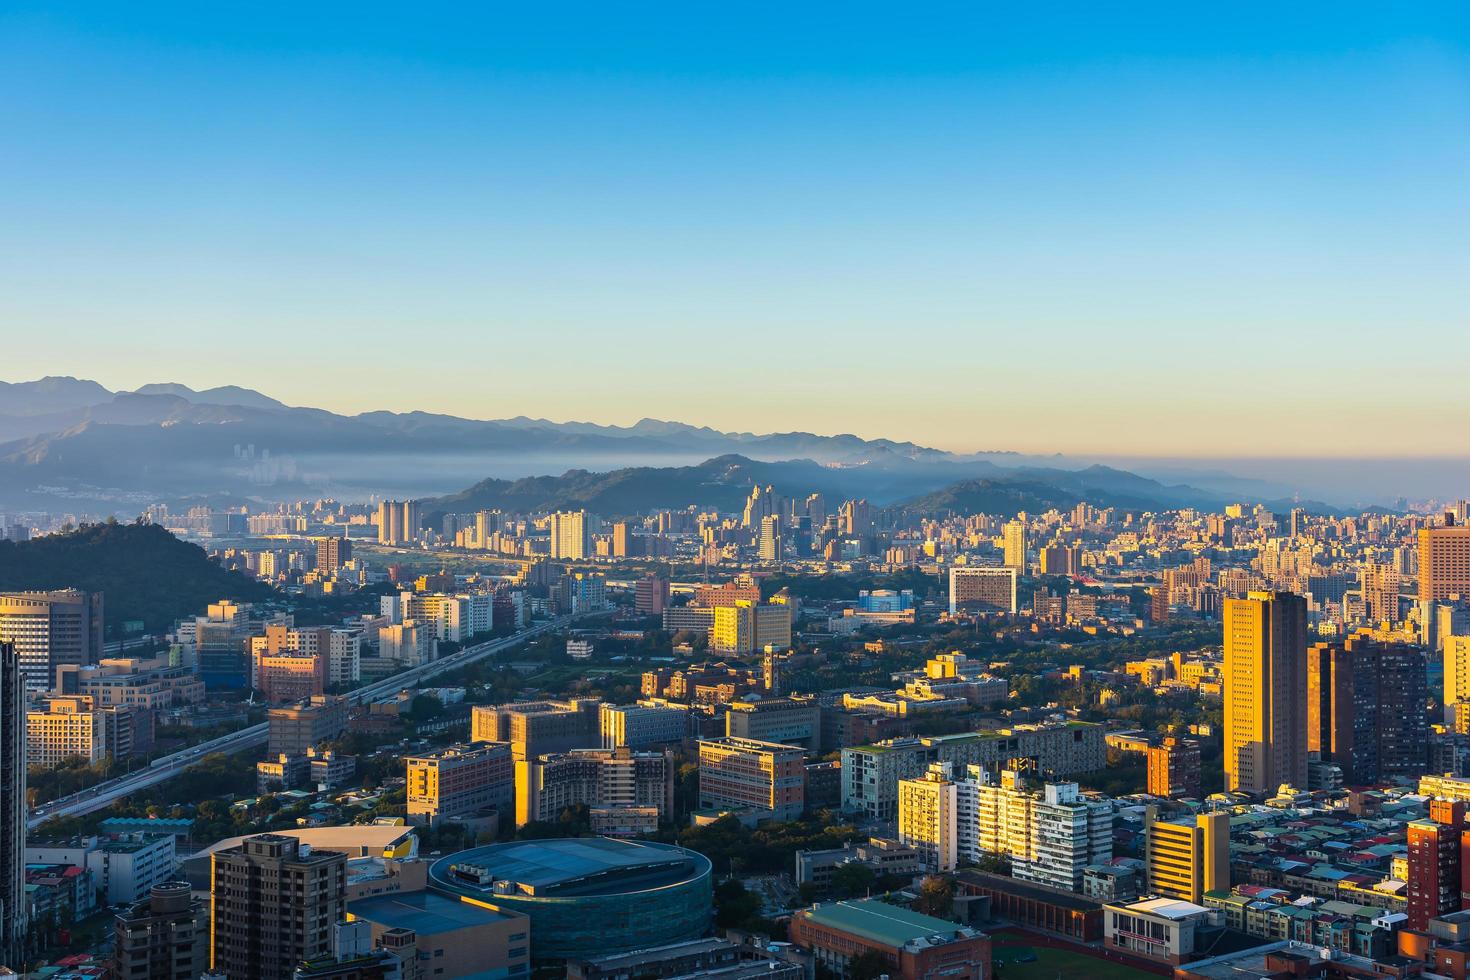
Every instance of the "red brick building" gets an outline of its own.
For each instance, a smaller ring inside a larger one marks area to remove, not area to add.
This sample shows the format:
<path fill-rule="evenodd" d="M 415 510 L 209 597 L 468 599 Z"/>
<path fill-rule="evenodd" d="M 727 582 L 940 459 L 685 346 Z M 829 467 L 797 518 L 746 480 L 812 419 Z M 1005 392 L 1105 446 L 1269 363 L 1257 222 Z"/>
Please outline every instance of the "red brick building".
<path fill-rule="evenodd" d="M 913 980 L 941 976 L 949 980 L 991 980 L 991 943 L 988 937 L 973 929 L 873 899 L 830 903 L 795 913 L 790 924 L 790 941 L 811 951 L 816 961 L 840 976 L 845 976 L 852 960 L 869 952 L 888 960 L 894 980 Z"/>

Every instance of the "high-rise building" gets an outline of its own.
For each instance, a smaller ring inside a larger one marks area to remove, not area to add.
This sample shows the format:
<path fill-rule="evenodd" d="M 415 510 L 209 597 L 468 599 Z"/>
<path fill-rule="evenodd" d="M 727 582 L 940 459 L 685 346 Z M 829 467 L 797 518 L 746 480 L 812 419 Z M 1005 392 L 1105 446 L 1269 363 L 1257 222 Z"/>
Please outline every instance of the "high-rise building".
<path fill-rule="evenodd" d="M 380 503 L 377 515 L 378 539 L 380 543 L 392 545 L 406 544 L 418 540 L 420 519 L 419 507 L 417 501 L 399 501 L 385 500 Z"/>
<path fill-rule="evenodd" d="M 673 814 L 674 761 L 671 751 L 635 752 L 627 748 L 611 749 L 579 749 L 564 753 L 546 755 L 516 763 L 516 826 L 520 827 L 531 821 L 553 822 L 568 807 L 582 805 L 594 810 L 621 808 L 653 808 L 653 827 L 661 820 L 671 819 Z"/>
<path fill-rule="evenodd" d="M 53 766 L 65 760 L 78 759 L 89 765 L 99 763 L 107 753 L 104 718 L 93 706 L 91 699 L 85 696 L 52 697 L 45 705 L 38 704 L 26 713 L 26 746 L 27 764 L 35 766 Z"/>
<path fill-rule="evenodd" d="M 1013 567 L 981 566 L 954 566 L 950 572 L 949 606 L 951 615 L 970 612 L 981 613 L 1017 613 L 1017 569 Z"/>
<path fill-rule="evenodd" d="M 212 895 L 210 969 L 232 980 L 290 980 L 298 964 L 330 955 L 333 927 L 344 918 L 346 853 L 314 849 L 292 837 L 264 833 L 212 854 L 211 889 Z"/>
<path fill-rule="evenodd" d="M 771 742 L 727 737 L 699 741 L 699 807 L 706 808 L 752 809 L 779 821 L 798 818 L 804 809 L 804 753 L 802 749 Z"/>
<path fill-rule="evenodd" d="M 611 547 L 612 557 L 621 558 L 636 556 L 639 552 L 637 547 L 638 541 L 632 533 L 631 525 L 625 520 L 614 523 L 612 530 Z"/>
<path fill-rule="evenodd" d="M 1023 771 L 1009 767 L 1002 769 L 999 782 L 994 781 L 985 767 L 974 763 L 967 767 L 967 778 L 957 782 L 959 849 L 960 858 L 973 863 L 988 855 L 1009 856 L 1012 877 L 1069 891 L 1081 891 L 1084 868 L 1111 860 L 1114 816 L 1111 801 L 1092 802 L 1081 797 L 1077 783 L 1044 782 L 1038 787 Z"/>
<path fill-rule="evenodd" d="M 471 741 L 508 743 L 514 761 L 522 761 L 546 754 L 564 752 L 579 748 L 595 748 L 601 745 L 600 718 L 601 702 L 595 698 L 582 698 L 565 701 L 542 701 L 474 706 L 471 716 Z"/>
<path fill-rule="evenodd" d="M 570 560 L 581 560 L 590 556 L 590 533 L 588 515 L 585 511 L 556 512 L 551 514 L 549 519 L 550 541 L 549 557 L 553 559 Z"/>
<path fill-rule="evenodd" d="M 1160 744 L 1150 746 L 1147 752 L 1147 789 L 1150 794 L 1167 798 L 1190 798 L 1197 799 L 1202 797 L 1200 744 L 1196 741 L 1169 736 L 1163 739 Z"/>
<path fill-rule="evenodd" d="M 281 755 L 304 756 L 308 749 L 339 737 L 347 729 L 348 709 L 346 698 L 324 694 L 291 706 L 271 708 L 268 713 L 268 737 L 267 758 L 277 758 Z"/>
<path fill-rule="evenodd" d="M 1425 930 L 1430 920 L 1461 908 L 1461 833 L 1467 805 L 1460 801 L 1434 799 L 1429 802 L 1428 819 L 1410 822 L 1407 827 L 1408 862 L 1406 924 L 1409 929 Z"/>
<path fill-rule="evenodd" d="M 117 977 L 156 980 L 194 980 L 209 967 L 210 927 L 208 905 L 194 898 L 188 881 L 174 881 L 153 886 L 147 899 L 134 903 L 116 917 L 114 925 L 114 972 Z"/>
<path fill-rule="evenodd" d="M 12 643 L 15 647 L 28 691 L 38 693 L 53 689 L 58 668 L 65 665 L 86 665 L 98 662 L 103 646 L 103 598 L 101 594 L 68 589 L 46 592 L 0 593 L 0 640 Z"/>
<path fill-rule="evenodd" d="M 639 578 L 635 584 L 635 611 L 643 615 L 661 615 L 669 605 L 669 581 L 656 575 L 651 574 Z"/>
<path fill-rule="evenodd" d="M 334 573 L 352 559 L 352 541 L 343 537 L 332 536 L 316 540 L 315 570 Z"/>
<path fill-rule="evenodd" d="M 689 733 L 690 715 L 687 708 L 645 703 L 630 705 L 613 705 L 603 703 L 598 710 L 602 748 L 607 749 L 626 747 L 637 750 L 655 746 L 672 745 L 679 742 Z"/>
<path fill-rule="evenodd" d="M 761 561 L 770 562 L 777 562 L 782 560 L 782 546 L 781 521 L 778 516 L 772 515 L 762 518 L 760 525 L 758 554 Z"/>
<path fill-rule="evenodd" d="M 727 736 L 800 746 L 815 752 L 819 745 L 821 734 L 821 709 L 814 696 L 798 696 L 789 697 L 769 697 L 756 700 L 738 700 L 731 703 L 725 717 Z"/>
<path fill-rule="evenodd" d="M 1169 821 L 1150 821 L 1146 828 L 1146 854 L 1148 890 L 1155 895 L 1200 904 L 1206 891 L 1230 888 L 1229 835 L 1229 814 L 1225 812 L 1204 813 Z"/>
<path fill-rule="evenodd" d="M 1419 561 L 1419 600 L 1444 600 L 1456 595 L 1470 596 L 1470 524 L 1450 523 L 1445 526 L 1421 529 L 1418 533 Z"/>
<path fill-rule="evenodd" d="M 1228 789 L 1249 792 L 1275 791 L 1282 784 L 1305 788 L 1307 775 L 1306 688 L 1306 604 L 1303 597 L 1285 592 L 1251 592 L 1246 599 L 1228 599 L 1224 604 L 1224 762 Z"/>
<path fill-rule="evenodd" d="M 1004 566 L 1015 569 L 1018 575 L 1025 575 L 1027 568 L 1026 523 L 1020 520 L 1014 520 L 1005 524 L 1003 530 L 1003 544 Z"/>
<path fill-rule="evenodd" d="M 1368 561 L 1359 568 L 1359 582 L 1368 619 L 1374 623 L 1397 622 L 1400 618 L 1399 612 L 1401 575 L 1393 565 Z"/>
<path fill-rule="evenodd" d="M 0 641 L 0 787 L 4 788 L 0 795 L 0 964 L 19 967 L 28 925 L 25 865 L 27 823 L 26 762 L 26 681 L 14 643 Z"/>
<path fill-rule="evenodd" d="M 920 777 L 899 781 L 898 840 L 916 851 L 923 867 L 930 872 L 947 873 L 955 869 L 959 859 L 959 790 L 951 775 L 951 765 L 946 762 L 936 762 Z"/>
<path fill-rule="evenodd" d="M 506 814 L 514 799 L 514 771 L 510 745 L 503 743 L 477 743 L 469 745 L 460 744 L 418 755 L 405 756 L 406 776 L 407 812 L 411 821 L 436 825 L 442 821 L 473 816 L 492 806 Z"/>
<path fill-rule="evenodd" d="M 1307 751 L 1340 768 L 1347 784 L 1374 784 L 1421 776 L 1426 770 L 1427 720 L 1424 713 L 1428 695 L 1424 655 L 1409 645 L 1383 643 L 1363 632 L 1337 642 L 1312 644 L 1307 653 L 1307 700 L 1306 709 Z"/>

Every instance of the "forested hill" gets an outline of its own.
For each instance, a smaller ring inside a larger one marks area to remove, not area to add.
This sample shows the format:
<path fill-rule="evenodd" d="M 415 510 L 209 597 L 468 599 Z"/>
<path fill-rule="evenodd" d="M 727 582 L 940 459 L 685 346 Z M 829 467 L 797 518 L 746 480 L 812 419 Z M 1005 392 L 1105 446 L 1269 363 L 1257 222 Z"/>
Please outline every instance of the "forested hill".
<path fill-rule="evenodd" d="M 260 601 L 276 594 L 268 585 L 217 565 L 201 547 L 180 540 L 160 526 L 140 523 L 130 524 L 107 522 L 21 542 L 0 541 L 0 591 L 41 590 L 73 588 L 103 593 L 107 636 L 119 635 L 124 621 L 141 620 L 149 632 L 163 631 L 180 618 L 203 612 L 208 603 L 224 598 L 246 601 Z"/>

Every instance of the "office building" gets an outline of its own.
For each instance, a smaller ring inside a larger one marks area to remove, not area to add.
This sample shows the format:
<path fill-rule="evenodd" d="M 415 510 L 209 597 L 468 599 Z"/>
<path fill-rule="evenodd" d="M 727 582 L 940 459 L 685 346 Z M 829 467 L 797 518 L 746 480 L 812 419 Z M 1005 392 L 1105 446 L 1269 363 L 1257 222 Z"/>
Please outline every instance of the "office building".
<path fill-rule="evenodd" d="M 1163 963 L 1177 965 L 1194 959 L 1198 943 L 1195 936 L 1209 925 L 1211 910 L 1199 904 L 1163 897 L 1155 897 L 1139 901 L 1111 903 L 1104 906 L 1104 948 L 1124 951 L 1133 955 Z"/>
<path fill-rule="evenodd" d="M 57 591 L 0 593 L 0 641 L 13 643 L 29 692 L 40 693 L 51 690 L 56 682 L 58 668 L 67 665 L 84 665 L 96 663 L 103 649 L 103 596 L 99 593 L 88 593 L 70 589 Z"/>
<path fill-rule="evenodd" d="M 1460 909 L 1462 904 L 1461 877 L 1461 839 L 1467 804 L 1456 800 L 1433 799 L 1429 801 L 1428 819 L 1409 822 L 1407 827 L 1408 861 L 1406 924 L 1409 929 L 1426 930 L 1430 920 Z"/>
<path fill-rule="evenodd" d="M 990 938 L 975 930 L 874 899 L 830 903 L 800 910 L 793 915 L 789 927 L 791 941 L 811 951 L 816 962 L 833 975 L 846 976 L 853 961 L 870 953 L 885 962 L 891 976 L 905 978 L 943 977 L 947 980 L 987 980 L 991 975 L 992 954 Z"/>
<path fill-rule="evenodd" d="M 587 511 L 553 512 L 549 518 L 550 543 L 549 557 L 554 560 L 582 560 L 590 557 L 590 531 Z"/>
<path fill-rule="evenodd" d="M 5 789 L 0 794 L 0 964 L 18 966 L 28 926 L 25 868 L 26 864 L 27 806 L 27 745 L 25 725 L 26 679 L 14 644 L 0 640 L 0 785 Z"/>
<path fill-rule="evenodd" d="M 100 712 L 94 711 L 90 699 L 82 696 L 56 697 L 26 713 L 26 752 L 28 765 L 49 767 L 69 759 L 80 759 L 90 766 L 99 762 L 107 755 L 104 720 Z"/>
<path fill-rule="evenodd" d="M 454 745 L 440 750 L 405 757 L 407 784 L 407 812 L 412 822 L 435 824 L 450 819 L 473 817 L 493 806 L 505 814 L 514 800 L 514 772 L 511 748 L 508 744 L 495 742 Z"/>
<path fill-rule="evenodd" d="M 641 702 L 634 705 L 621 705 L 601 704 L 598 709 L 602 749 L 611 749 L 625 747 L 636 750 L 674 745 L 682 741 L 690 732 L 690 717 L 688 709 L 680 706 L 662 705 Z"/>
<path fill-rule="evenodd" d="M 945 873 L 953 871 L 958 863 L 960 838 L 958 788 L 951 776 L 950 763 L 940 762 L 931 765 L 928 771 L 918 778 L 901 780 L 899 784 L 898 839 L 900 843 L 914 849 L 923 868 L 928 872 Z"/>
<path fill-rule="evenodd" d="M 132 903 L 115 918 L 113 933 L 115 973 L 119 980 L 194 980 L 208 968 L 210 941 L 209 905 L 195 898 L 187 881 L 171 881 L 153 886 L 147 899 Z"/>
<path fill-rule="evenodd" d="M 635 584 L 635 597 L 634 608 L 640 615 L 662 615 L 669 606 L 669 581 L 656 575 L 647 575 L 638 579 Z"/>
<path fill-rule="evenodd" d="M 777 515 L 762 517 L 759 527 L 758 556 L 762 562 L 780 562 L 783 556 L 782 551 L 781 520 Z"/>
<path fill-rule="evenodd" d="M 699 741 L 699 807 L 753 811 L 778 820 L 790 820 L 800 816 L 804 808 L 804 753 L 802 749 L 771 742 L 728 737 Z"/>
<path fill-rule="evenodd" d="M 1470 631 L 1465 635 L 1447 635 L 1443 637 L 1442 645 L 1444 680 L 1443 697 L 1442 702 L 1448 712 L 1457 704 L 1470 702 Z M 1456 720 L 1452 717 L 1448 720 Z"/>
<path fill-rule="evenodd" d="M 1150 894 L 1195 903 L 1201 902 L 1206 892 L 1230 889 L 1229 837 L 1230 833 L 1229 813 L 1216 811 L 1168 821 L 1151 820 L 1146 826 L 1147 887 Z"/>
<path fill-rule="evenodd" d="M 485 901 L 465 901 L 427 889 L 410 893 L 383 896 L 351 902 L 349 911 L 353 922 L 367 925 L 374 950 L 397 955 L 405 961 L 406 976 L 431 980 L 435 977 L 498 978 L 530 977 L 530 921 L 525 915 L 492 907 Z"/>
<path fill-rule="evenodd" d="M 1419 600 L 1424 601 L 1446 600 L 1456 596 L 1470 596 L 1470 524 L 1450 523 L 1444 526 L 1420 529 L 1418 533 L 1418 554 Z"/>
<path fill-rule="evenodd" d="M 1338 642 L 1312 644 L 1307 653 L 1307 703 L 1306 710 L 1307 750 L 1341 769 L 1347 784 L 1374 784 L 1421 776 L 1426 770 L 1427 721 L 1424 708 L 1428 697 L 1424 654 L 1407 645 L 1384 643 L 1360 632 Z"/>
<path fill-rule="evenodd" d="M 674 760 L 671 752 L 635 752 L 626 748 L 611 749 L 578 749 L 565 753 L 544 755 L 515 763 L 516 827 L 533 821 L 554 822 L 568 807 L 587 806 L 591 811 L 631 808 L 654 808 L 654 829 L 659 821 L 671 819 L 673 814 Z M 616 814 L 604 814 L 605 819 L 612 820 Z"/>
<path fill-rule="evenodd" d="M 711 930 L 712 868 L 709 859 L 695 851 L 656 842 L 588 837 L 507 842 L 483 846 L 443 856 L 429 868 L 432 889 L 528 917 L 531 960 L 550 961 L 633 952 L 704 937 Z"/>
<path fill-rule="evenodd" d="M 1200 746 L 1197 741 L 1170 736 L 1165 738 L 1157 745 L 1150 746 L 1147 751 L 1147 789 L 1150 794 L 1171 799 L 1184 798 L 1198 799 L 1202 797 L 1201 782 L 1201 759 Z"/>
<path fill-rule="evenodd" d="M 211 932 L 210 969 L 232 980 L 289 980 L 299 964 L 331 955 L 333 927 L 344 918 L 346 853 L 311 848 L 293 837 L 264 833 L 211 855 Z"/>
<path fill-rule="evenodd" d="M 1015 569 L 1018 575 L 1024 575 L 1027 570 L 1027 559 L 1026 526 L 1024 521 L 1014 520 L 1005 524 L 1003 530 L 1003 562 L 1006 567 Z"/>
<path fill-rule="evenodd" d="M 801 746 L 814 752 L 818 748 L 821 735 L 821 709 L 814 696 L 800 695 L 784 698 L 776 697 L 735 701 L 730 704 L 725 719 L 727 736 Z"/>
<path fill-rule="evenodd" d="M 950 570 L 949 609 L 951 615 L 970 613 L 1017 613 L 1017 570 L 1012 567 L 982 566 L 956 566 Z"/>
<path fill-rule="evenodd" d="M 563 701 L 542 701 L 473 706 L 471 718 L 471 741 L 508 743 L 514 760 L 522 761 L 546 754 L 564 752 L 578 748 L 601 747 L 600 717 L 601 702 L 593 697 Z"/>
<path fill-rule="evenodd" d="M 289 706 L 271 708 L 268 713 L 268 734 L 267 757 L 274 758 L 281 755 L 304 756 L 309 749 L 340 737 L 347 727 L 348 707 L 346 699 L 339 696 L 323 695 Z"/>
<path fill-rule="evenodd" d="M 1306 688 L 1306 604 L 1303 597 L 1285 592 L 1250 592 L 1247 598 L 1224 601 L 1224 763 L 1228 789 L 1253 793 L 1273 792 L 1282 784 L 1305 788 L 1307 779 Z"/>

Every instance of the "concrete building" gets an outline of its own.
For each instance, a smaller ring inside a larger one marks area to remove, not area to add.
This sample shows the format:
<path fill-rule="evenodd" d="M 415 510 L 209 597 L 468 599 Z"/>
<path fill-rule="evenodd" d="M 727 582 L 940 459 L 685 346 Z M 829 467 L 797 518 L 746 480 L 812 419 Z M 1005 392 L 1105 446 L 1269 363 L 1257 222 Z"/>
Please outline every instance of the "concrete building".
<path fill-rule="evenodd" d="M 437 751 L 405 757 L 407 784 L 407 810 L 410 820 L 434 824 L 447 819 L 471 817 L 491 806 L 506 814 L 514 799 L 514 772 L 510 745 L 498 742 L 454 745 Z"/>
<path fill-rule="evenodd" d="M 958 773 L 973 764 L 998 772 L 1005 764 L 1027 760 L 1041 777 L 1050 778 L 1084 774 L 1104 769 L 1106 762 L 1105 730 L 1100 725 L 1073 722 L 1061 725 L 1021 726 L 995 731 L 917 738 L 899 738 L 842 750 L 843 808 L 883 822 L 897 819 L 898 780 L 922 774 L 932 762 L 949 761 Z"/>
<path fill-rule="evenodd" d="M 99 712 L 94 711 L 90 699 L 83 697 L 56 697 L 26 713 L 26 753 L 28 765 L 49 767 L 69 759 L 79 759 L 90 765 L 100 762 L 107 755 L 104 720 Z"/>
<path fill-rule="evenodd" d="M 778 743 L 728 737 L 699 741 L 699 807 L 704 808 L 748 809 L 777 820 L 790 820 L 800 816 L 804 808 L 803 750 Z"/>
<path fill-rule="evenodd" d="M 1227 599 L 1224 604 L 1224 709 L 1225 767 L 1228 789 L 1253 793 L 1274 792 L 1282 783 L 1303 788 L 1307 783 L 1306 690 L 1306 603 L 1304 597 L 1285 592 L 1251 592 L 1246 599 Z"/>
<path fill-rule="evenodd" d="M 310 748 L 338 738 L 347 730 L 348 708 L 346 699 L 339 696 L 316 696 L 295 705 L 272 708 L 268 714 L 268 733 L 267 758 L 281 755 L 304 756 Z"/>
<path fill-rule="evenodd" d="M 634 705 L 621 705 L 601 704 L 599 708 L 599 721 L 602 749 L 625 747 L 637 750 L 680 743 L 689 733 L 690 717 L 687 708 L 640 702 Z"/>
<path fill-rule="evenodd" d="M 1038 786 L 1015 769 L 1005 769 L 996 783 L 982 766 L 970 766 L 967 778 L 956 782 L 958 856 L 969 863 L 977 863 L 985 855 L 1009 856 L 1012 878 L 1079 893 L 1086 868 L 1112 859 L 1113 808 L 1110 801 L 1093 801 L 1082 798 L 1076 783 L 1043 783 Z"/>
<path fill-rule="evenodd" d="M 153 886 L 147 899 L 133 903 L 116 917 L 113 930 L 115 974 L 122 980 L 196 980 L 208 966 L 210 941 L 209 905 L 193 897 L 190 885 L 182 881 L 172 881 Z"/>
<path fill-rule="evenodd" d="M 1420 529 L 1418 533 L 1418 554 L 1419 600 L 1424 601 L 1445 600 L 1457 595 L 1470 597 L 1470 524 L 1452 523 L 1445 526 Z"/>
<path fill-rule="evenodd" d="M 549 557 L 554 560 L 582 560 L 591 556 L 589 519 L 586 511 L 554 512 L 549 516 L 550 543 Z"/>
<path fill-rule="evenodd" d="M 400 948 L 411 940 L 415 964 L 424 964 L 425 971 L 412 976 L 455 978 L 506 978 L 530 975 L 530 921 L 525 915 L 429 890 L 360 900 L 349 903 L 349 919 L 369 925 L 374 946 L 386 949 Z"/>
<path fill-rule="evenodd" d="M 18 963 L 24 945 L 28 924 L 25 877 L 27 821 L 28 814 L 26 786 L 27 774 L 26 755 L 27 747 L 25 727 L 26 679 L 14 644 L 0 641 L 0 785 L 6 788 L 0 795 L 0 963 Z"/>
<path fill-rule="evenodd" d="M 1153 821 L 1146 825 L 1147 885 L 1150 894 L 1199 904 L 1207 892 L 1230 888 L 1229 813 L 1216 811 L 1168 821 Z"/>
<path fill-rule="evenodd" d="M 0 593 L 0 641 L 14 644 L 28 691 L 38 693 L 50 690 L 56 683 L 57 669 L 65 665 L 85 665 L 97 663 L 103 648 L 103 596 L 99 593 L 89 593 L 69 589 L 56 591 Z"/>
<path fill-rule="evenodd" d="M 1468 807 L 1465 802 L 1435 799 L 1429 802 L 1428 819 L 1412 821 L 1407 826 L 1408 861 L 1406 923 L 1409 929 L 1425 930 L 1431 919 L 1459 910 L 1462 904 L 1461 887 L 1462 864 L 1461 835 Z"/>
<path fill-rule="evenodd" d="M 821 734 L 821 709 L 815 698 L 809 695 L 796 695 L 791 697 L 733 701 L 725 716 L 726 736 L 795 745 L 815 752 L 819 746 Z"/>
<path fill-rule="evenodd" d="M 1196 932 L 1210 923 L 1211 910 L 1203 906 L 1173 898 L 1151 898 L 1139 901 L 1104 905 L 1104 947 L 1162 963 L 1177 965 L 1193 958 L 1197 948 Z"/>
<path fill-rule="evenodd" d="M 171 834 L 128 833 L 105 838 L 90 836 L 59 842 L 44 842 L 25 848 L 27 863 L 71 865 L 88 869 L 102 902 L 108 905 L 133 903 L 146 899 L 154 886 L 173 880 L 177 874 L 176 838 Z"/>
<path fill-rule="evenodd" d="M 416 501 L 400 501 L 386 500 L 379 503 L 377 514 L 378 540 L 380 544 L 397 545 L 408 544 L 418 539 L 420 531 L 419 527 L 420 521 L 419 507 Z"/>
<path fill-rule="evenodd" d="M 945 873 L 953 871 L 958 864 L 960 835 L 958 789 L 951 776 L 950 763 L 940 762 L 932 764 L 921 777 L 899 781 L 898 841 L 917 852 L 921 866 L 928 872 Z"/>
<path fill-rule="evenodd" d="M 890 975 L 908 980 L 941 976 L 955 980 L 986 980 L 991 974 L 991 939 L 975 930 L 874 899 L 831 903 L 797 911 L 789 922 L 791 941 L 811 951 L 816 962 L 839 976 L 845 976 L 853 959 L 870 952 L 885 960 L 891 968 Z"/>
<path fill-rule="evenodd" d="M 475 742 L 504 742 L 510 745 L 513 759 L 522 761 L 546 754 L 564 752 L 577 748 L 597 748 L 603 742 L 600 730 L 600 701 L 592 697 L 565 701 L 542 701 L 474 706 L 471 719 L 471 739 Z"/>
<path fill-rule="evenodd" d="M 950 569 L 949 608 L 951 616 L 966 613 L 1016 613 L 1018 609 L 1017 594 L 1017 571 L 1014 567 L 994 566 L 957 566 Z"/>
<path fill-rule="evenodd" d="M 671 752 L 635 752 L 627 748 L 612 749 L 577 749 L 566 753 L 545 755 L 515 763 L 516 827 L 532 821 L 554 822 L 565 808 L 582 805 L 591 809 L 654 808 L 654 829 L 659 822 L 673 817 L 674 760 Z M 604 822 L 614 822 L 617 814 L 603 814 Z"/>
<path fill-rule="evenodd" d="M 1202 796 L 1200 746 L 1197 741 L 1170 736 L 1165 738 L 1157 745 L 1151 745 L 1147 751 L 1147 789 L 1150 794 L 1171 799 L 1186 798 L 1197 799 Z"/>
<path fill-rule="evenodd" d="M 263 834 L 245 839 L 240 845 L 213 853 L 211 869 L 211 932 L 210 969 L 232 980 L 289 980 L 298 964 L 331 956 L 333 927 L 344 917 L 345 853 L 312 849 L 290 836 Z"/>

